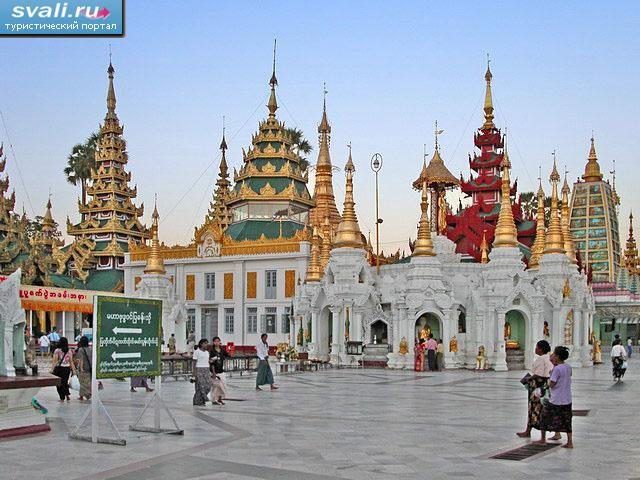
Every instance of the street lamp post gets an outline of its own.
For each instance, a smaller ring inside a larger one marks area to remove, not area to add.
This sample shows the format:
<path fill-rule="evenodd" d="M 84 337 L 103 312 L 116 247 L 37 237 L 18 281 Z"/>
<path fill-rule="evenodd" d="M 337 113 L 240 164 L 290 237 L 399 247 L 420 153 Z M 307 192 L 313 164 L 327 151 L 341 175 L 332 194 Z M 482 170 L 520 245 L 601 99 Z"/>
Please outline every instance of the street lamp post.
<path fill-rule="evenodd" d="M 379 201 L 378 174 L 382 167 L 383 160 L 381 154 L 375 153 L 371 159 L 371 168 L 375 174 L 375 197 L 376 219 L 376 272 L 379 276 L 380 271 L 379 256 L 379 226 L 383 221 L 379 215 Z"/>

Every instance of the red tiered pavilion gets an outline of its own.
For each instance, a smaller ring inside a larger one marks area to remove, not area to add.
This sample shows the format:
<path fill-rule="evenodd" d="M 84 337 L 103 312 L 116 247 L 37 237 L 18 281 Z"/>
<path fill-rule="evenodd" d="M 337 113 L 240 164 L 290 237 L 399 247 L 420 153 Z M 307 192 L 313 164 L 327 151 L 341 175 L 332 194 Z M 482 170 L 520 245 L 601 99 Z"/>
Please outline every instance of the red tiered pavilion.
<path fill-rule="evenodd" d="M 503 156 L 503 143 L 501 131 L 494 124 L 493 105 L 491 91 L 492 74 L 488 65 L 485 76 L 486 86 L 484 109 L 485 122 L 474 136 L 474 144 L 480 150 L 480 154 L 474 153 L 473 157 L 469 157 L 470 168 L 477 176 L 471 175 L 469 182 L 460 177 L 460 188 L 464 194 L 472 199 L 472 205 L 454 214 L 447 215 L 447 237 L 456 243 L 456 252 L 472 257 L 476 261 L 481 262 L 481 245 L 484 234 L 488 243 L 492 244 L 500 207 L 501 184 L 500 167 Z M 520 201 L 512 203 L 513 216 L 517 227 L 519 245 L 527 259 L 530 254 L 530 248 L 534 241 L 536 224 L 533 219 L 525 219 L 522 212 Z M 515 197 L 517 190 L 517 180 L 512 187 L 510 193 Z"/>

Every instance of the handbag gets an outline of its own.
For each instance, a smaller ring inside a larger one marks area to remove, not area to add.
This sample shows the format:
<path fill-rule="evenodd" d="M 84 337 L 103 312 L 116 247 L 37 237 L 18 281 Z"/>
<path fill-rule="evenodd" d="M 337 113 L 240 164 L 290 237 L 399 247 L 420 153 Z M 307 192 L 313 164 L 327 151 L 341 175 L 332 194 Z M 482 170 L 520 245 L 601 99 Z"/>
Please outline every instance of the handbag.
<path fill-rule="evenodd" d="M 58 364 L 52 369 L 51 373 L 54 375 L 62 378 L 63 374 L 61 365 L 64 360 L 67 354 L 63 354 Z"/>
<path fill-rule="evenodd" d="M 520 383 L 524 385 L 525 386 L 527 386 L 532 377 L 533 376 L 529 374 L 531 373 L 527 373 L 524 377 L 521 378 Z"/>
<path fill-rule="evenodd" d="M 625 370 L 628 368 L 628 364 L 627 360 L 624 360 L 622 363 L 622 364 L 621 368 Z"/>

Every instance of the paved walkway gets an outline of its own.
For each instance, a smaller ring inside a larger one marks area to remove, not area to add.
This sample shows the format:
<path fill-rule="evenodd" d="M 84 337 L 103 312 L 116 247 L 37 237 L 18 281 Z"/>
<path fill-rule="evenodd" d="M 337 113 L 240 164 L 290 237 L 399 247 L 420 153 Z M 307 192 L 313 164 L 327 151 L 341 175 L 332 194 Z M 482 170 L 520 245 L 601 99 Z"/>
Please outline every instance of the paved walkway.
<path fill-rule="evenodd" d="M 137 417 L 150 393 L 130 393 L 128 383 L 106 381 L 103 401 L 129 444 L 123 447 L 68 440 L 67 434 L 88 407 L 74 399 L 70 404 L 58 404 L 53 387 L 41 392 L 38 399 L 48 407 L 52 433 L 0 441 L 0 478 L 5 479 L 214 479 L 266 479 L 270 480 L 491 478 L 514 479 L 544 478 L 581 479 L 640 479 L 640 455 L 638 403 L 640 392 L 640 360 L 633 358 L 624 383 L 612 384 L 609 366 L 574 370 L 574 409 L 589 409 L 589 416 L 574 418 L 575 450 L 556 448 L 524 461 L 493 460 L 489 456 L 527 444 L 513 434 L 524 427 L 526 412 L 525 391 L 518 381 L 524 372 L 480 373 L 465 371 L 420 374 L 379 370 L 334 370 L 277 377 L 281 390 L 255 392 L 252 378 L 232 378 L 228 396 L 241 401 L 228 401 L 226 406 L 196 410 L 190 405 L 194 386 L 184 381 L 163 383 L 164 398 L 185 431 L 185 436 L 159 435 L 127 431 L 128 425 Z"/>

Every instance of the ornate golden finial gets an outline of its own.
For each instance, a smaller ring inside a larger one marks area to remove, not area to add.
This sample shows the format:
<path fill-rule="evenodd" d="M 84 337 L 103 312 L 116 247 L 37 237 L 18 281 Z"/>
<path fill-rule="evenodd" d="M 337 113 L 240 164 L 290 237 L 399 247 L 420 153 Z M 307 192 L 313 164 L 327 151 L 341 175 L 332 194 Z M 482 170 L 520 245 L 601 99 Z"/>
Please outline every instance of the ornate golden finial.
<path fill-rule="evenodd" d="M 587 164 L 586 165 L 584 174 L 582 176 L 583 180 L 587 182 L 594 182 L 601 181 L 603 177 L 601 172 L 596 153 L 595 147 L 595 143 L 593 134 L 591 138 L 590 150 Z"/>
<path fill-rule="evenodd" d="M 116 103 L 116 99 L 114 87 L 113 83 L 114 75 L 115 70 L 111 62 L 111 57 L 110 59 L 109 66 L 107 70 L 109 80 L 107 100 L 108 113 L 115 114 Z"/>
<path fill-rule="evenodd" d="M 311 245 L 311 252 L 310 259 L 305 281 L 308 282 L 316 282 L 320 281 L 321 277 L 321 262 L 320 258 L 321 240 L 320 236 L 318 233 L 317 227 L 314 227 Z"/>
<path fill-rule="evenodd" d="M 518 246 L 517 234 L 517 230 L 514 219 L 512 210 L 510 194 L 511 188 L 509 171 L 511 166 L 506 143 L 506 133 L 504 139 L 503 158 L 501 163 L 502 173 L 501 198 L 501 204 L 498 219 L 496 226 L 493 244 L 493 248 L 509 248 Z"/>
<path fill-rule="evenodd" d="M 416 238 L 413 254 L 415 256 L 435 256 L 430 229 L 428 199 L 428 193 L 427 186 L 428 180 L 425 174 L 422 178 L 421 203 L 421 215 L 418 227 L 417 240 Z M 423 167 L 423 172 L 426 172 L 426 167 Z"/>
<path fill-rule="evenodd" d="M 485 264 L 489 262 L 488 249 L 488 243 L 486 239 L 486 232 L 484 229 L 482 239 L 480 246 L 481 256 L 481 264 Z"/>
<path fill-rule="evenodd" d="M 351 145 L 349 142 L 349 156 L 345 167 L 346 177 L 346 183 L 344 203 L 342 218 L 338 226 L 335 238 L 334 245 L 337 248 L 352 248 L 365 249 L 365 244 L 362 234 L 360 230 L 354 206 L 355 204 L 353 197 L 353 175 L 355 168 L 352 160 Z"/>
<path fill-rule="evenodd" d="M 437 152 L 439 147 L 438 144 L 438 136 L 443 133 L 444 133 L 444 130 L 442 129 L 438 129 L 438 123 L 436 119 L 435 124 L 435 128 L 434 132 L 435 138 L 435 149 Z M 426 147 L 425 145 L 425 149 L 426 151 Z"/>
<path fill-rule="evenodd" d="M 326 83 L 323 83 L 323 113 L 320 125 L 318 127 L 318 133 L 322 135 L 327 135 L 331 133 L 331 128 L 328 121 L 326 111 L 326 96 L 328 92 L 326 89 Z M 321 141 L 322 143 L 322 136 Z"/>
<path fill-rule="evenodd" d="M 167 272 L 164 267 L 164 262 L 160 252 L 160 245 L 158 237 L 158 223 L 159 215 L 157 209 L 157 196 L 152 217 L 153 220 L 151 230 L 152 230 L 151 247 L 147 260 L 146 266 L 144 270 L 144 274 L 154 274 L 163 275 Z"/>
<path fill-rule="evenodd" d="M 487 54 L 487 70 L 485 74 L 486 86 L 485 99 L 484 103 L 485 121 L 483 125 L 482 129 L 494 129 L 495 125 L 493 122 L 494 117 L 493 113 L 494 109 L 492 99 L 491 86 L 492 74 L 490 70 L 490 63 L 489 54 Z"/>
<path fill-rule="evenodd" d="M 545 205 L 544 207 L 545 196 L 541 181 L 541 173 L 538 179 L 539 179 L 539 188 L 537 194 L 538 203 L 537 203 L 536 226 L 536 237 L 531 249 L 531 256 L 529 262 L 529 269 L 535 269 L 539 267 L 539 261 L 544 251 L 545 243 Z"/>
<path fill-rule="evenodd" d="M 329 262 L 331 250 L 333 245 L 332 233 L 331 226 L 329 220 L 329 216 L 325 216 L 325 217 L 322 229 L 321 244 L 320 254 L 321 274 L 322 275 L 324 268 Z"/>
<path fill-rule="evenodd" d="M 565 168 L 564 183 L 561 191 L 562 195 L 561 212 L 561 226 L 564 244 L 564 250 L 571 263 L 577 264 L 577 260 L 573 242 L 570 231 L 570 227 L 569 198 L 570 188 L 567 181 L 567 176 L 566 165 Z"/>
<path fill-rule="evenodd" d="M 225 116 L 223 116 L 223 133 L 222 140 L 220 146 L 220 150 L 221 148 L 223 158 L 225 157 L 225 153 L 228 147 L 226 142 L 225 135 L 226 131 L 225 120 Z"/>
<path fill-rule="evenodd" d="M 560 178 L 556 164 L 556 154 L 554 149 L 553 156 L 553 168 L 550 177 L 552 188 L 550 215 L 549 225 L 546 233 L 545 246 L 543 254 L 566 253 L 564 249 L 564 239 L 563 239 L 561 222 L 558 213 L 558 195 L 557 186 Z"/>
<path fill-rule="evenodd" d="M 269 84 L 271 87 L 271 92 L 268 104 L 269 114 L 271 116 L 275 116 L 275 113 L 278 108 L 276 99 L 275 88 L 278 84 L 276 76 L 276 51 L 277 39 L 274 39 L 273 64 L 272 75 Z"/>
<path fill-rule="evenodd" d="M 615 159 L 611 162 L 613 162 L 613 168 L 614 169 L 609 172 L 612 176 L 612 190 L 613 202 L 616 207 L 618 207 L 620 204 L 620 198 L 618 194 L 617 195 L 616 184 L 616 168 Z M 619 210 L 616 208 L 616 212 Z"/>

